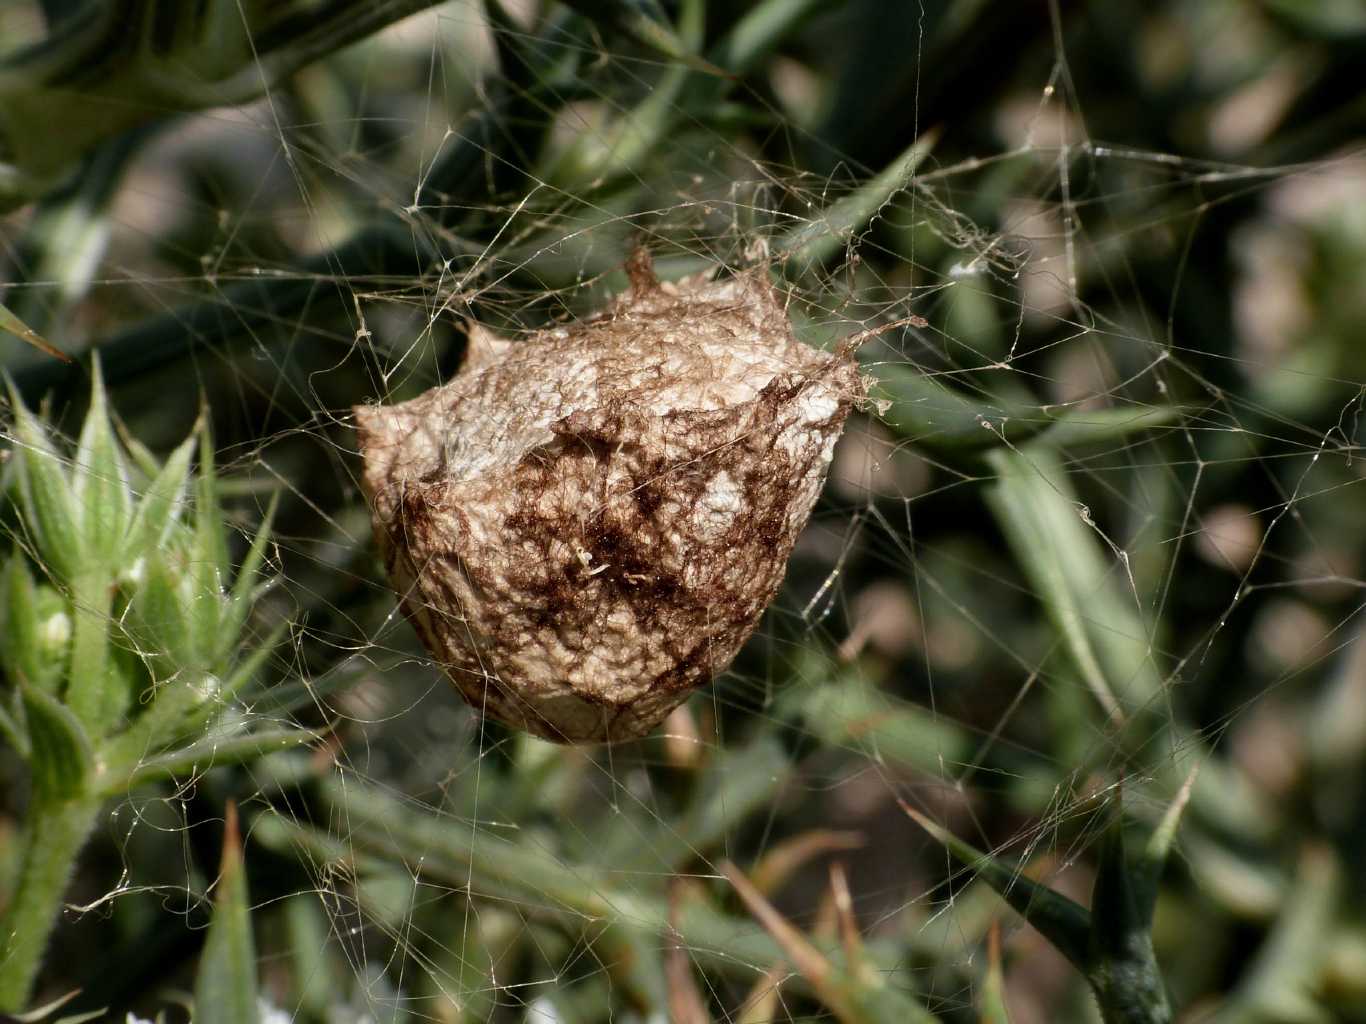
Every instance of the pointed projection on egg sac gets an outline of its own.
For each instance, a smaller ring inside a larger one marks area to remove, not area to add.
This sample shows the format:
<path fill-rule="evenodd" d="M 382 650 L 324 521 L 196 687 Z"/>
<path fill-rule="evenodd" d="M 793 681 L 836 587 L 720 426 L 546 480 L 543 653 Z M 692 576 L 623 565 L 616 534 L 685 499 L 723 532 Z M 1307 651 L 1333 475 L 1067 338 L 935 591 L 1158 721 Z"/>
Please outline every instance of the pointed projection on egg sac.
<path fill-rule="evenodd" d="M 401 405 L 355 407 L 364 478 L 379 547 L 404 612 L 467 702 L 485 715 L 562 743 L 615 741 L 646 735 L 695 689 L 726 669 L 777 592 L 791 551 L 819 494 L 836 440 L 863 387 L 852 351 L 822 352 L 795 340 L 780 298 L 761 271 L 660 284 L 643 252 L 629 261 L 630 289 L 588 319 L 508 342 L 472 325 L 465 365 L 451 381 Z"/>

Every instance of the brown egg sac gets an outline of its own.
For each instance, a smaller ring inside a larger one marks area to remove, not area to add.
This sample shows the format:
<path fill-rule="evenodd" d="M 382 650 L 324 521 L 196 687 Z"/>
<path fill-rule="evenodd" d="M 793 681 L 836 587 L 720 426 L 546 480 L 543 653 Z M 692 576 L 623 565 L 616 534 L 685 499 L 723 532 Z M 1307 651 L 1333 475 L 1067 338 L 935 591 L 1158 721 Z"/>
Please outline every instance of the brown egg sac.
<path fill-rule="evenodd" d="M 614 741 L 645 735 L 690 693 L 727 668 L 777 591 L 791 550 L 814 505 L 848 411 L 864 392 L 852 352 L 824 353 L 795 340 L 780 298 L 761 271 L 660 284 L 642 253 L 628 263 L 632 288 L 589 319 L 510 342 L 472 326 L 466 363 L 451 381 L 401 405 L 355 407 L 365 486 L 387 572 L 410 622 L 467 701 L 482 713 L 560 743 Z"/>

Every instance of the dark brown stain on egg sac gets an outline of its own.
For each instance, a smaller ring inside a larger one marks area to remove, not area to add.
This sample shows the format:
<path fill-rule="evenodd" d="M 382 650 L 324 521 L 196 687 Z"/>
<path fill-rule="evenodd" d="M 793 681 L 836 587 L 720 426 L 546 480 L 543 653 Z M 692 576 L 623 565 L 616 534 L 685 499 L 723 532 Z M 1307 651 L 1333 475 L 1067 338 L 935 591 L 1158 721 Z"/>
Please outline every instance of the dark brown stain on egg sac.
<path fill-rule="evenodd" d="M 790 552 L 814 505 L 849 409 L 864 393 L 852 352 L 822 352 L 796 341 L 779 297 L 762 272 L 660 284 L 642 253 L 628 263 L 632 288 L 587 320 L 508 342 L 474 325 L 465 364 L 451 381 L 401 405 L 355 407 L 357 426 L 376 537 L 405 615 L 469 704 L 481 712 L 555 742 L 616 741 L 645 735 L 691 693 L 729 665 L 779 588 Z"/>

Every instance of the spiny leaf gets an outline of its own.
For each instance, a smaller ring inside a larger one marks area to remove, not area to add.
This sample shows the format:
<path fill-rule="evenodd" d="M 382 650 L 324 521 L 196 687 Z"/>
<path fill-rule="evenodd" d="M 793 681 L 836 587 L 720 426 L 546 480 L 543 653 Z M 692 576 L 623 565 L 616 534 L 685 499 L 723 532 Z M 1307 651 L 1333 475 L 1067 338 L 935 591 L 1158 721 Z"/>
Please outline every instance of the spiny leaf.
<path fill-rule="evenodd" d="M 92 748 L 86 732 L 72 711 L 53 696 L 20 681 L 30 746 L 30 764 L 35 794 L 40 801 L 53 803 L 81 796 L 87 787 L 93 761 Z"/>
<path fill-rule="evenodd" d="M 695 70 L 720 77 L 729 77 L 728 73 L 693 53 L 669 24 L 650 16 L 633 4 L 624 0 L 563 0 L 566 5 L 578 11 L 591 20 L 620 33 L 667 58 L 682 63 Z"/>
<path fill-rule="evenodd" d="M 111 410 L 111 421 L 121 444 L 132 460 L 133 466 L 141 475 L 144 482 L 154 479 L 163 468 L 161 463 L 150 449 L 131 432 L 124 421 Z"/>
<path fill-rule="evenodd" d="M 962 863 L 973 871 L 1002 897 L 1081 971 L 1089 977 L 1091 966 L 1090 941 L 1091 922 L 1089 913 L 1084 907 L 1044 886 L 1025 877 L 1018 870 L 982 852 L 948 832 L 903 801 L 899 801 L 903 811 Z"/>
<path fill-rule="evenodd" d="M 1145 912 L 1145 902 L 1135 891 L 1131 869 L 1125 855 L 1121 798 L 1110 801 L 1110 820 L 1106 825 L 1093 892 L 1091 914 L 1091 980 L 1108 1020 L 1132 1022 L 1162 1022 L 1170 1020 L 1170 1010 L 1152 943 L 1150 919 Z"/>
<path fill-rule="evenodd" d="M 880 419 L 902 436 L 920 446 L 947 453 L 968 452 L 995 447 L 1007 442 L 1020 443 L 1048 428 L 1050 421 L 1035 408 L 987 394 L 972 395 L 958 389 L 902 360 L 880 360 L 867 367 L 877 383 L 873 401 L 885 399 L 889 403 Z"/>
<path fill-rule="evenodd" d="M 12 412 L 15 420 L 14 432 L 18 442 L 14 450 L 24 523 L 34 536 L 41 555 L 59 577 L 69 579 L 85 558 L 84 544 L 72 491 L 62 466 L 62 460 L 43 425 L 26 407 L 13 382 L 6 376 Z"/>
<path fill-rule="evenodd" d="M 198 439 L 197 434 L 193 434 L 174 450 L 149 483 L 134 513 L 129 529 L 125 551 L 127 558 L 134 559 L 149 553 L 164 543 L 171 529 L 178 520 L 183 506 L 190 464 Z"/>
<path fill-rule="evenodd" d="M 288 623 L 282 623 L 274 628 L 263 640 L 253 640 L 249 654 L 237 664 L 223 682 L 217 698 L 219 703 L 231 700 L 254 680 L 261 667 L 275 652 L 288 627 Z"/>
<path fill-rule="evenodd" d="M 839 983 L 836 970 L 827 958 L 799 931 L 770 904 L 737 867 L 727 862 L 721 865 L 722 872 L 730 882 L 753 917 L 771 934 L 793 966 L 804 976 L 826 1005 L 841 1021 L 848 1022 L 855 1019 L 855 1012 L 847 994 Z"/>
<path fill-rule="evenodd" d="M 10 680 L 26 679 L 44 689 L 48 688 L 40 684 L 39 625 L 34 582 L 22 555 L 16 551 L 6 564 L 0 584 L 0 634 L 6 639 L 0 646 L 0 666 Z"/>
<path fill-rule="evenodd" d="M 213 916 L 199 962 L 195 985 L 195 1019 L 198 1024 L 259 1024 L 259 1011 L 257 1001 L 256 960 L 236 807 L 231 801 L 227 807 L 223 851 Z"/>
<path fill-rule="evenodd" d="M 164 652 L 173 671 L 195 671 L 203 668 L 191 634 L 184 592 L 178 584 L 177 574 L 166 562 L 167 555 L 157 552 L 146 556 L 143 569 L 144 575 L 132 602 L 134 628 L 150 643 L 150 649 Z"/>
<path fill-rule="evenodd" d="M 1057 448 L 1066 448 L 1126 440 L 1141 432 L 1166 425 L 1177 419 L 1179 411 L 1175 406 L 1111 407 L 1097 410 L 1066 410 L 1056 416 L 1047 426 L 1043 441 Z"/>
<path fill-rule="evenodd" d="M 238 569 L 219 627 L 218 661 L 226 658 L 236 648 L 240 631 L 260 586 L 260 570 L 271 535 L 271 528 L 278 505 L 279 495 L 277 491 L 272 497 L 251 545 Z"/>
<path fill-rule="evenodd" d="M 4 703 L 0 701 L 0 738 L 7 742 L 21 757 L 28 759 L 30 749 L 27 737 L 15 716 L 6 709 Z"/>
<path fill-rule="evenodd" d="M 843 5 L 842 0 L 764 0 L 749 9 L 709 54 L 711 61 L 735 75 L 742 75 L 750 71 L 761 58 L 775 48 L 808 18 L 820 11 Z"/>
<path fill-rule="evenodd" d="M 846 872 L 842 862 L 834 861 L 829 865 L 830 894 L 838 922 L 842 947 L 844 952 L 844 968 L 860 986 L 871 989 L 881 986 L 881 980 L 869 957 L 859 930 Z"/>
<path fill-rule="evenodd" d="M 206 417 L 201 419 L 199 448 L 200 464 L 197 486 L 193 540 L 187 561 L 183 568 L 191 596 L 186 613 L 191 645 L 200 665 L 211 665 L 218 650 L 223 608 L 224 584 L 229 562 L 226 532 L 222 520 L 212 438 Z"/>
<path fill-rule="evenodd" d="M 777 240 L 775 250 L 784 255 L 784 274 L 795 276 L 830 257 L 847 242 L 851 234 L 869 221 L 897 192 L 910 187 L 915 169 L 930 155 L 940 135 L 934 130 L 924 133 L 881 173 L 826 209 L 817 213 L 811 220 Z"/>
<path fill-rule="evenodd" d="M 1140 859 L 1134 867 L 1135 889 L 1141 902 L 1140 911 L 1144 918 L 1150 921 L 1154 912 L 1161 872 L 1165 866 L 1184 811 L 1190 799 L 1200 767 L 1198 762 L 1191 769 L 1182 785 L 1164 813 L 1162 818 L 1150 836 Z"/>
<path fill-rule="evenodd" d="M 131 507 L 126 468 L 110 425 L 106 394 L 99 360 L 97 356 L 92 363 L 91 398 L 74 458 L 72 491 L 80 509 L 81 526 L 87 545 L 87 556 L 103 563 L 113 563 L 119 558 Z"/>
<path fill-rule="evenodd" d="M 203 772 L 212 767 L 255 761 L 270 754 L 306 744 L 317 739 L 317 734 L 296 728 L 286 728 L 225 737 L 219 733 L 215 733 L 189 746 L 155 757 L 142 759 L 126 777 L 116 778 L 112 775 L 101 787 L 102 795 L 115 795 L 125 792 L 129 787 L 158 779 Z"/>
<path fill-rule="evenodd" d="M 71 357 L 57 349 L 38 333 L 31 328 L 4 305 L 0 303 L 0 331 L 10 334 L 50 356 L 66 363 L 72 363 Z"/>
<path fill-rule="evenodd" d="M 849 831 L 836 831 L 813 829 L 773 844 L 761 857 L 750 872 L 751 879 L 758 890 L 766 895 L 772 895 L 809 861 L 816 857 L 828 852 L 843 852 L 863 848 L 867 843 L 867 838 L 861 833 Z"/>
<path fill-rule="evenodd" d="M 195 528 L 198 554 L 217 569 L 227 567 L 227 537 L 220 514 L 218 483 L 213 437 L 207 416 L 201 416 L 199 423 L 199 443 L 200 463 L 197 482 Z"/>

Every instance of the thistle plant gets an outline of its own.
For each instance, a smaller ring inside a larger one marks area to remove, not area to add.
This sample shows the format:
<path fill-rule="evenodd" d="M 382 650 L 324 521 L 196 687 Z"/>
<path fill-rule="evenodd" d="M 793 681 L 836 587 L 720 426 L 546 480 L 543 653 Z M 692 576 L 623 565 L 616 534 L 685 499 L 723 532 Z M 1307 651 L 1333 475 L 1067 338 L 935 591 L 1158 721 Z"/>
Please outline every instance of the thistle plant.
<path fill-rule="evenodd" d="M 137 442 L 115 437 L 97 359 L 88 411 L 74 451 L 68 451 L 49 425 L 29 410 L 12 385 L 5 513 L 12 545 L 0 574 L 0 665 L 0 733 L 27 763 L 30 787 L 17 882 L 0 919 L 0 1009 L 17 1012 L 27 1001 L 77 856 L 98 823 L 104 802 L 147 780 L 197 770 L 300 741 L 298 730 L 256 729 L 236 701 L 273 649 L 273 639 L 253 638 L 246 625 L 253 603 L 270 581 L 261 574 L 271 532 L 269 510 L 234 575 L 207 429 L 203 424 L 160 464 Z"/>

